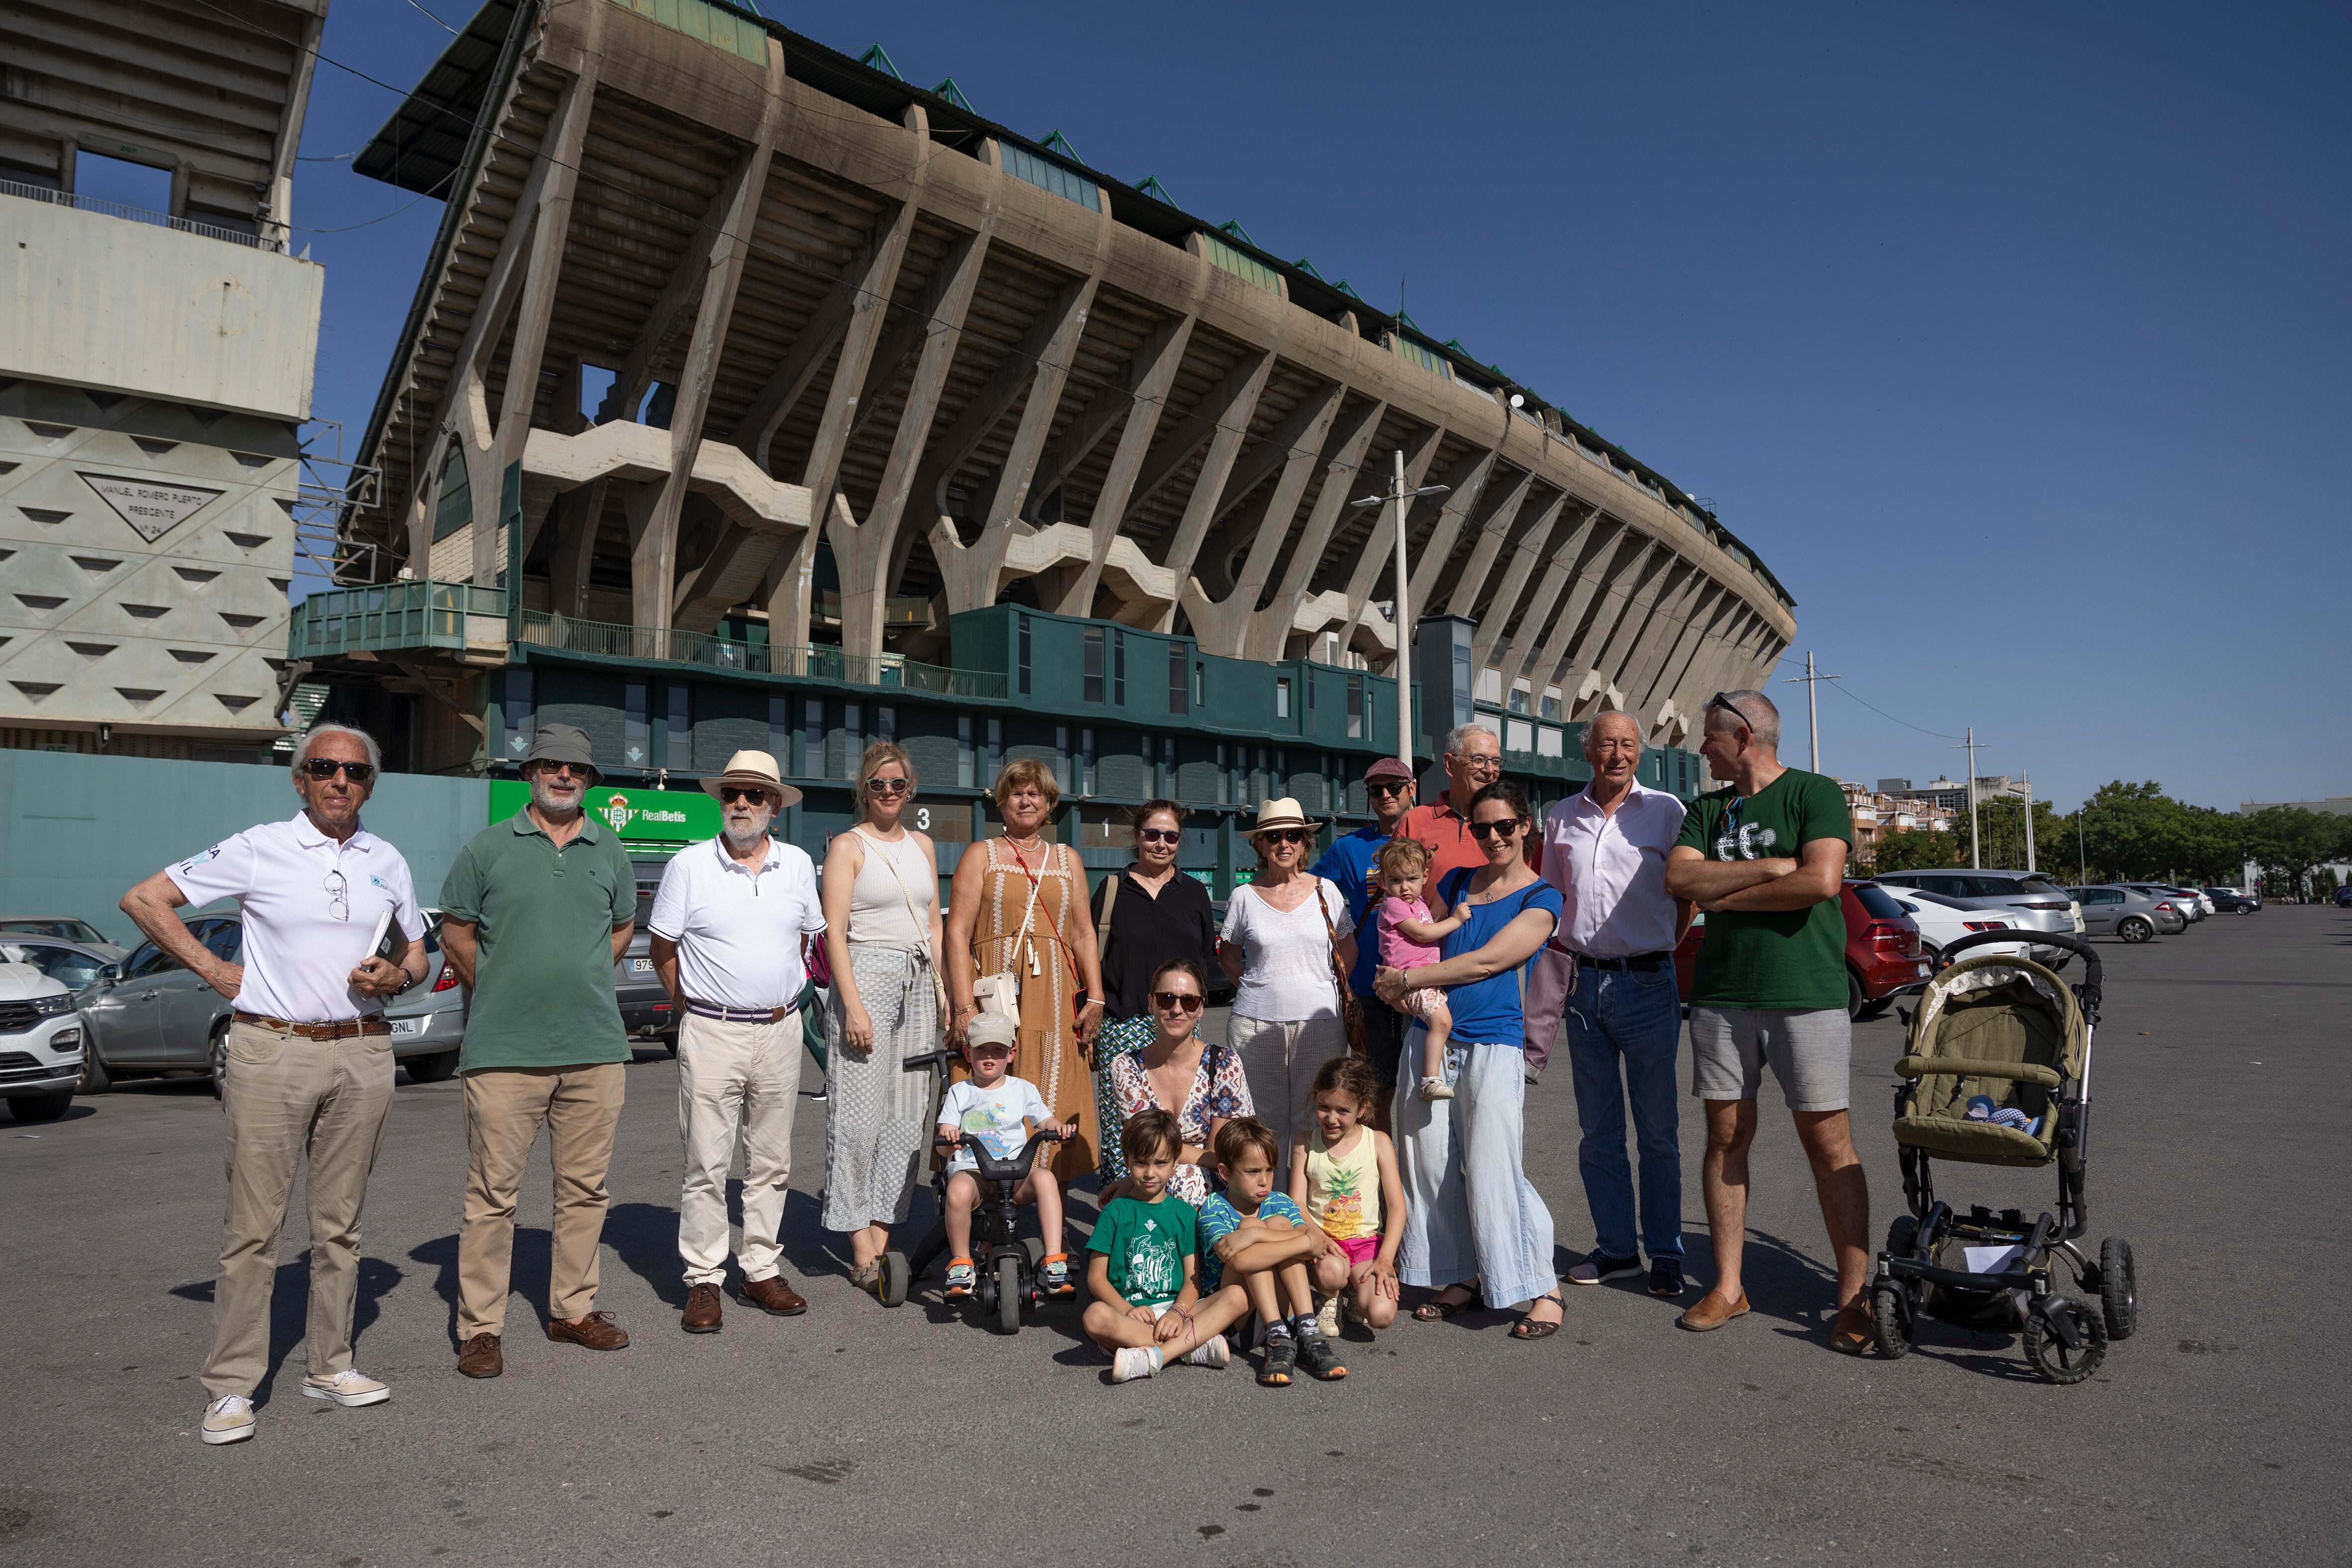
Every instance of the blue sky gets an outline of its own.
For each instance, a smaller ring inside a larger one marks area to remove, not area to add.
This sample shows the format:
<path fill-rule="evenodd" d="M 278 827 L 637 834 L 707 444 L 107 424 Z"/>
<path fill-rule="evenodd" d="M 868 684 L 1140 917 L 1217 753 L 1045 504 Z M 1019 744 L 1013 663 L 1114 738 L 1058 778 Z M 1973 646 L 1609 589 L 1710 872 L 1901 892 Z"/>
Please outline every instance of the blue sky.
<path fill-rule="evenodd" d="M 2108 778 L 2151 779 L 2207 805 L 2352 792 L 2352 661 L 2345 652 L 2352 559 L 2344 485 L 2325 478 L 2352 444 L 2352 294 L 2344 282 L 2352 243 L 2352 21 L 2341 8 L 1321 6 L 1025 7 L 765 3 L 786 25 L 852 54 L 879 39 L 911 80 L 954 77 L 981 112 L 1035 136 L 1059 128 L 1091 165 L 1131 181 L 1156 174 L 1184 205 L 1393 306 L 1491 361 L 1713 504 L 1800 601 L 1790 675 L 1810 648 L 1852 694 L 1822 694 L 1822 767 L 1848 778 L 1927 777 L 1963 765 L 1945 737 L 1976 727 L 1982 771 L 2025 772 L 2064 810 Z M 306 132 L 296 214 L 328 274 L 316 413 L 361 433 L 440 211 L 399 191 L 354 177 L 345 162 L 391 110 L 386 92 L 322 66 Z M 411 0 L 338 0 L 324 53 L 405 87 L 449 39 Z M 1802 687 L 1780 686 L 1791 760 L 1805 757 Z M 420 0 L 461 25 L 467 0 Z"/>

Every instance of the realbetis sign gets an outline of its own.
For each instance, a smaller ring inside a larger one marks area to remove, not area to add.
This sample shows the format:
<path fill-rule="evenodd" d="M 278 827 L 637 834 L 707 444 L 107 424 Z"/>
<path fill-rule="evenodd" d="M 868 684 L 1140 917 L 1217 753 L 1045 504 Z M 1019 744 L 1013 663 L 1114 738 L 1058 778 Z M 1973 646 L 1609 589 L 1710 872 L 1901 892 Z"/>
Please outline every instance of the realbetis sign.
<path fill-rule="evenodd" d="M 720 812 L 717 799 L 701 792 L 627 789 L 598 787 L 587 790 L 584 808 L 611 828 L 625 842 L 685 843 L 716 837 L 720 831 Z M 523 810 L 530 799 L 529 784 L 516 780 L 491 780 L 488 808 L 490 821 L 504 821 Z"/>

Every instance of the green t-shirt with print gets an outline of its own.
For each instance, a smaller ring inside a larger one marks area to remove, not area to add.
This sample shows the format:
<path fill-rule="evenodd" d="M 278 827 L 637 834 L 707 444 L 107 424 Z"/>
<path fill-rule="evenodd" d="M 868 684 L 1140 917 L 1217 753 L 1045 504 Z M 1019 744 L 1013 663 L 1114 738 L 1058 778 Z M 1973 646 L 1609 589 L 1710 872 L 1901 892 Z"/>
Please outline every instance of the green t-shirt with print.
<path fill-rule="evenodd" d="M 1131 1305 L 1167 1306 L 1175 1301 L 1185 1284 L 1184 1260 L 1197 1251 L 1197 1213 L 1189 1203 L 1165 1195 L 1156 1203 L 1123 1196 L 1104 1206 L 1090 1239 L 1089 1249 L 1108 1257 L 1108 1282 Z"/>
<path fill-rule="evenodd" d="M 1838 896 L 1797 910 L 1775 912 L 1718 912 L 1706 914 L 1692 1003 L 1720 1008 L 1810 1009 L 1846 1007 L 1845 924 Z M 1698 850 L 1707 860 L 1727 862 L 1780 857 L 1801 858 L 1803 844 L 1821 840 L 1853 841 L 1845 795 L 1834 779 L 1818 773 L 1788 768 L 1756 795 L 1742 799 L 1730 788 L 1700 796 L 1687 812 L 1677 844 Z"/>

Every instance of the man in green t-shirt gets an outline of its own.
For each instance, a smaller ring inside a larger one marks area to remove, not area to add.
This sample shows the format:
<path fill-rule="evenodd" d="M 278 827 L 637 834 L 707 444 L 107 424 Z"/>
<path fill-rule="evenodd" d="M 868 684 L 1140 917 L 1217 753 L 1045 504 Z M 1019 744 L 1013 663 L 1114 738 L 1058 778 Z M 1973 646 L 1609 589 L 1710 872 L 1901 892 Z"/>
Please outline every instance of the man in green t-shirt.
<path fill-rule="evenodd" d="M 625 1347 L 629 1337 L 594 1306 L 608 1170 L 631 1052 L 617 1009 L 612 971 L 629 944 L 635 909 L 635 874 L 614 831 L 583 807 L 599 779 L 585 734 L 572 725 L 541 725 L 520 770 L 532 793 L 525 810 L 478 832 L 457 855 L 441 890 L 443 948 L 470 992 L 462 1066 L 469 1161 L 458 1253 L 460 1372 L 471 1377 L 496 1377 L 503 1369 L 500 1338 L 508 1303 L 514 1214 L 521 1179 L 540 1124 L 549 1126 L 554 1192 L 548 1338 L 604 1351 Z"/>
<path fill-rule="evenodd" d="M 1701 1178 L 1718 1277 L 1711 1291 L 1679 1319 L 1687 1330 L 1710 1331 L 1749 1311 L 1741 1279 L 1750 1147 L 1757 1127 L 1757 1095 L 1767 1064 L 1778 1080 L 1811 1166 L 1839 1274 L 1832 1349 L 1857 1355 L 1869 1345 L 1871 1319 L 1864 1293 L 1869 1217 L 1865 1176 L 1852 1142 L 1848 1111 L 1852 1051 L 1841 896 L 1852 828 L 1843 790 L 1827 776 L 1784 767 L 1776 757 L 1780 713 L 1762 692 L 1719 692 L 1705 708 L 1702 750 L 1714 778 L 1730 785 L 1694 801 L 1664 870 L 1667 893 L 1696 902 L 1706 919 L 1690 1009 L 1695 1096 L 1705 1100 L 1708 1135 Z"/>

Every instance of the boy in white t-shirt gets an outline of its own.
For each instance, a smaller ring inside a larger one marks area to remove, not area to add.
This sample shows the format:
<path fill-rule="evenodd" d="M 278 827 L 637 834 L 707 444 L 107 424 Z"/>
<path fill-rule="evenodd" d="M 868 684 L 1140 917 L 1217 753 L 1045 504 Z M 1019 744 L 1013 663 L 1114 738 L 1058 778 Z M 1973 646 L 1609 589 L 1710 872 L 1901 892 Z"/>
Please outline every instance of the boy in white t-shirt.
<path fill-rule="evenodd" d="M 1075 1122 L 1055 1123 L 1052 1112 L 1032 1082 L 1009 1074 L 1016 1031 L 1011 1019 L 984 1013 L 970 1023 L 964 1054 L 972 1076 L 951 1085 L 943 1098 L 936 1136 L 960 1145 L 968 1138 L 999 1160 L 1017 1157 L 1039 1126 L 1054 1125 L 1065 1138 L 1076 1132 Z M 959 1146 L 950 1160 L 944 1223 L 951 1249 L 946 1295 L 951 1301 L 971 1296 L 977 1278 L 971 1249 L 971 1217 L 982 1196 L 972 1152 Z M 1063 1207 L 1057 1180 L 1041 1157 L 1014 1192 L 1016 1203 L 1036 1203 L 1042 1238 L 1048 1249 L 1039 1267 L 1040 1283 L 1048 1294 L 1064 1299 L 1075 1293 L 1063 1243 Z"/>

